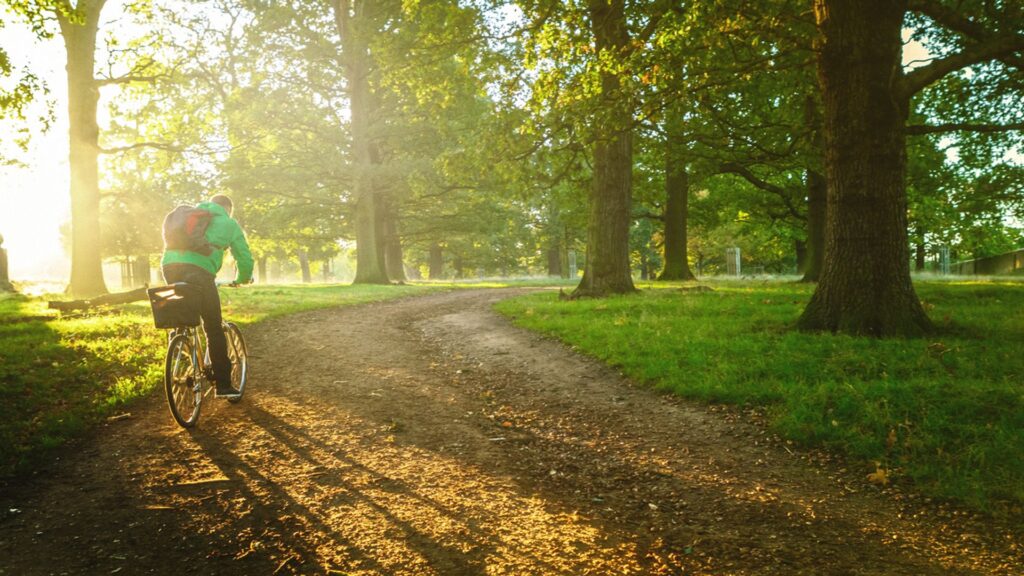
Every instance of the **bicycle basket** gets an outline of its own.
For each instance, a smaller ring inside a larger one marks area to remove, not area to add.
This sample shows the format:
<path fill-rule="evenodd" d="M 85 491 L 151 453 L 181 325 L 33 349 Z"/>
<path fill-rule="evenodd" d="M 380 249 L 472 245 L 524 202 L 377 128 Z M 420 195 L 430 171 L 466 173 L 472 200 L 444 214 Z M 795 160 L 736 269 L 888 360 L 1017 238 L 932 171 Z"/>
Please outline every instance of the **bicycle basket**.
<path fill-rule="evenodd" d="M 151 288 L 148 292 L 156 328 L 167 329 L 198 326 L 200 322 L 200 297 L 195 288 L 184 283 L 171 284 L 173 285 Z"/>

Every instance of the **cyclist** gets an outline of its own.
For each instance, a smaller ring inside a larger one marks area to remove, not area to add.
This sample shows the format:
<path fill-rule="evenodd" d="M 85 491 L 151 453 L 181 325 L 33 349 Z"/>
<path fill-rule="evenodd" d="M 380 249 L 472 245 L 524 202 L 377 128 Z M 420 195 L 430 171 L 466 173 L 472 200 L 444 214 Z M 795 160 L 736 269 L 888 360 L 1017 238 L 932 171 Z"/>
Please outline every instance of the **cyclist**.
<path fill-rule="evenodd" d="M 195 207 L 211 214 L 205 232 L 205 238 L 210 248 L 198 251 L 165 248 L 162 260 L 162 272 L 167 283 L 185 282 L 195 287 L 201 297 L 200 314 L 207 339 L 217 397 L 228 397 L 237 396 L 238 392 L 231 384 L 231 365 L 228 355 L 225 334 L 221 329 L 222 317 L 219 295 L 216 283 L 216 276 L 222 265 L 224 251 L 229 249 L 237 264 L 237 274 L 234 284 L 251 283 L 254 263 L 245 235 L 237 221 L 232 218 L 233 205 L 229 196 L 218 194 Z"/>

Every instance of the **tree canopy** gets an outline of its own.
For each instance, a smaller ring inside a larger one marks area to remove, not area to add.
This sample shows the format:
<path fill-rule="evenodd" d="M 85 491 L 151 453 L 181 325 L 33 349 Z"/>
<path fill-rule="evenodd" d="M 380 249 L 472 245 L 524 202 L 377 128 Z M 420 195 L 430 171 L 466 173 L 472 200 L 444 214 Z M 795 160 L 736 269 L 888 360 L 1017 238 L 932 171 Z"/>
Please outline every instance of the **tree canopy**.
<path fill-rule="evenodd" d="M 908 0 L 892 3 L 775 0 L 757 4 L 728 0 L 710 2 L 392 1 L 151 0 L 124 4 L 131 30 L 98 17 L 104 2 L 10 1 L 3 25 L 27 26 L 41 37 L 61 35 L 68 45 L 72 172 L 72 288 L 79 292 L 104 290 L 95 280 L 102 258 L 149 257 L 160 250 L 155 221 L 174 205 L 219 192 L 232 195 L 265 275 L 268 261 L 308 271 L 348 256 L 358 281 L 388 282 L 420 277 L 525 274 L 568 275 L 570 252 L 578 255 L 583 272 L 578 297 L 632 291 L 633 277 L 683 279 L 724 269 L 726 249 L 739 247 L 746 269 L 821 280 L 803 324 L 809 328 L 882 334 L 928 329 L 922 311 L 884 327 L 860 312 L 843 319 L 836 310 L 857 299 L 869 310 L 916 308 L 908 274 L 946 247 L 958 258 L 982 257 L 1022 246 L 1024 9 L 1011 2 Z M 25 104 L 44 92 L 41 80 L 0 52 L 0 113 L 30 133 Z M 877 87 L 876 100 L 855 100 L 885 73 L 874 63 L 852 59 L 856 46 L 872 49 L 898 69 L 897 80 Z M 887 212 L 864 213 L 860 198 L 891 206 Z M 855 131 L 846 119 L 877 115 L 880 120 Z M 87 235 L 103 237 L 99 250 L 85 249 Z M 95 62 L 98 40 L 108 61 Z M 867 269 L 871 289 L 858 287 Z M 877 102 L 894 103 L 886 117 Z M 885 29 L 873 11 L 884 8 Z M 97 105 L 109 121 L 97 124 Z M 843 228 L 861 218 L 863 228 Z"/>

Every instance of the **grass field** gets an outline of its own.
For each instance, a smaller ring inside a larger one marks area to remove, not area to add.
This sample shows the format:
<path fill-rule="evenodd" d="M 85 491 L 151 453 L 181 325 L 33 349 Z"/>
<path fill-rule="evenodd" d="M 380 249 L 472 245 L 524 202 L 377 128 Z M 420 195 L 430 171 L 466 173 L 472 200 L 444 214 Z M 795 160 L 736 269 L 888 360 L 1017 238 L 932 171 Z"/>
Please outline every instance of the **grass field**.
<path fill-rule="evenodd" d="M 90 315 L 60 317 L 46 309 L 45 299 L 0 294 L 0 475 L 14 474 L 29 467 L 35 457 L 59 445 L 153 389 L 162 380 L 162 359 L 166 342 L 164 332 L 153 327 L 148 303 L 137 303 Z M 305 310 L 383 300 L 450 288 L 450 284 L 393 286 L 263 286 L 221 290 L 224 316 L 245 326 L 276 316 Z"/>
<path fill-rule="evenodd" d="M 550 334 L 644 382 L 679 395 L 708 402 L 768 406 L 771 425 L 782 436 L 808 446 L 826 446 L 865 464 L 865 470 L 874 470 L 875 461 L 896 480 L 910 480 L 927 494 L 959 500 L 981 510 L 1019 509 L 1024 503 L 1024 282 L 922 282 L 916 287 L 939 331 L 925 339 L 876 339 L 798 332 L 793 328 L 814 287 L 790 282 L 711 282 L 712 292 L 682 292 L 678 286 L 646 286 L 640 294 L 600 300 L 559 301 L 554 294 L 535 294 L 500 303 L 497 308 L 522 326 Z"/>

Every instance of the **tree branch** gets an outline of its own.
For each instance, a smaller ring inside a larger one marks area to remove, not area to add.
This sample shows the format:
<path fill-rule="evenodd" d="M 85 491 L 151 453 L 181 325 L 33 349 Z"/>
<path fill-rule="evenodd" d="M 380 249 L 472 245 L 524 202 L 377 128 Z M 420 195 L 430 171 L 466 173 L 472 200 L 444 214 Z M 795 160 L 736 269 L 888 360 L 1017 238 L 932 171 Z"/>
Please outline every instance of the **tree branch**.
<path fill-rule="evenodd" d="M 915 94 L 948 74 L 975 64 L 1011 55 L 1016 52 L 1024 50 L 1024 36 L 1018 35 L 1007 35 L 970 46 L 960 52 L 935 60 L 931 64 L 915 69 L 904 76 L 902 83 L 902 95 L 904 99 L 908 99 Z"/>
<path fill-rule="evenodd" d="M 997 124 L 946 123 L 937 125 L 908 125 L 906 128 L 906 134 L 911 135 L 920 135 L 942 133 L 961 131 L 987 133 L 1005 132 L 1019 130 L 1024 130 L 1024 123 L 1017 123 L 1001 125 Z"/>
<path fill-rule="evenodd" d="M 95 81 L 96 85 L 101 86 L 116 85 L 132 83 L 153 83 L 162 78 L 166 78 L 166 75 L 142 76 L 131 74 L 114 78 L 97 78 Z"/>
<path fill-rule="evenodd" d="M 718 173 L 729 173 L 737 175 L 743 178 L 756 187 L 776 195 L 780 198 L 790 215 L 799 220 L 803 220 L 807 218 L 799 212 L 793 204 L 792 197 L 792 193 L 786 189 L 763 180 L 759 178 L 746 168 L 735 163 L 729 162 L 724 162 L 719 167 Z"/>
<path fill-rule="evenodd" d="M 178 152 L 183 152 L 183 148 L 172 144 L 156 142 L 141 142 L 133 144 L 119 147 L 108 148 L 100 147 L 98 151 L 102 154 L 111 154 L 120 153 L 140 148 L 149 148 L 167 151 Z"/>
<path fill-rule="evenodd" d="M 933 0 L 908 0 L 908 10 L 921 14 L 929 18 L 934 22 L 948 29 L 961 34 L 975 41 L 984 41 L 993 35 L 982 26 L 982 25 L 968 18 L 958 11 Z M 1024 57 L 1010 56 L 999 59 L 1004 63 L 1015 67 L 1024 71 Z"/>

